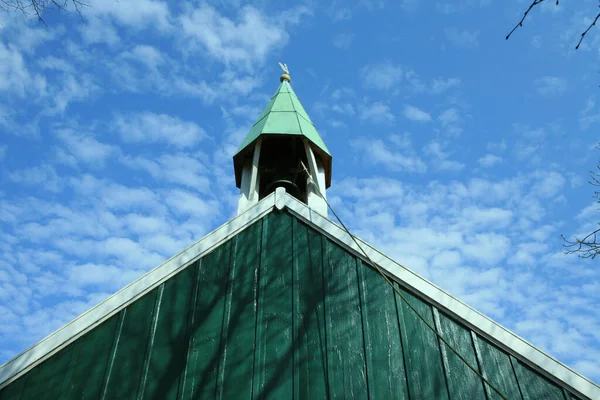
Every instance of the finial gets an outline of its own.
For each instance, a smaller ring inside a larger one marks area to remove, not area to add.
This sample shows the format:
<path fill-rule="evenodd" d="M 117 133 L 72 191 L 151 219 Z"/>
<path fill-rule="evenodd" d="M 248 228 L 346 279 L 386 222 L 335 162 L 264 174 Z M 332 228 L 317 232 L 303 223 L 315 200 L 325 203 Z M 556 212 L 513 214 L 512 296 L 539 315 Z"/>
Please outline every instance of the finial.
<path fill-rule="evenodd" d="M 279 65 L 284 72 L 284 74 L 282 74 L 280 78 L 280 82 L 286 81 L 289 83 L 291 80 L 291 78 L 289 74 L 289 68 L 288 70 L 287 64 L 283 64 L 280 62 L 279 61 Z"/>

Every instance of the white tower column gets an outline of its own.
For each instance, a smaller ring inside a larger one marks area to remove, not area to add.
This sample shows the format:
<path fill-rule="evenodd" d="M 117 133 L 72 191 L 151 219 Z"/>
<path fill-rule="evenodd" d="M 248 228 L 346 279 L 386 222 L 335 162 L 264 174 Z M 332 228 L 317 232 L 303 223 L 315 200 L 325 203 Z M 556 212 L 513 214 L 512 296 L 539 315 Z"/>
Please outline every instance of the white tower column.
<path fill-rule="evenodd" d="M 260 183 L 260 178 L 258 173 L 259 169 L 260 151 L 261 151 L 262 137 L 259 137 L 256 142 L 254 149 L 253 158 L 251 163 L 246 163 L 243 168 L 240 190 L 240 197 L 238 203 L 237 215 L 239 215 L 258 202 L 259 198 L 259 193 L 258 191 Z"/>
<path fill-rule="evenodd" d="M 326 198 L 325 179 L 325 171 L 322 165 L 318 162 L 310 145 L 308 140 L 305 138 L 303 140 L 308 163 L 307 167 L 313 179 L 313 184 L 308 185 L 307 189 L 307 205 L 322 215 L 327 217 L 328 213 L 327 202 L 323 199 Z M 318 190 L 313 185 L 317 185 Z"/>

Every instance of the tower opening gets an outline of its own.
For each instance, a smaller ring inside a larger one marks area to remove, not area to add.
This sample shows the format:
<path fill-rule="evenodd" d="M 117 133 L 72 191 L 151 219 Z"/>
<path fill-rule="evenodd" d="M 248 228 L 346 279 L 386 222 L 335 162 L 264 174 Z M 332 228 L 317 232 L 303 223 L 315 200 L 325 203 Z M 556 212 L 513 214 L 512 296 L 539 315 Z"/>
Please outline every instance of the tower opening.
<path fill-rule="evenodd" d="M 306 204 L 308 200 L 307 191 L 307 178 L 302 168 L 301 162 L 308 166 L 306 151 L 301 137 L 293 135 L 270 135 L 264 138 L 260 154 L 258 177 L 259 185 L 259 201 L 276 190 L 277 187 L 284 187 L 289 194 Z"/>

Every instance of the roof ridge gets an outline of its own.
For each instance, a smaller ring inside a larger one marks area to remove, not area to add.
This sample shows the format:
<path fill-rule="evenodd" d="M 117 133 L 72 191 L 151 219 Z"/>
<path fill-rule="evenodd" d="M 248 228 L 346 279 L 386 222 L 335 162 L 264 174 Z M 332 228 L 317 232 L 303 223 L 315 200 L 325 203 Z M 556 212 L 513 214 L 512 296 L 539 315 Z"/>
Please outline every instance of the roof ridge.
<path fill-rule="evenodd" d="M 297 115 L 304 120 L 312 125 L 316 130 L 316 127 L 313 122 L 309 119 L 306 118 L 302 115 L 296 111 Z"/>
<path fill-rule="evenodd" d="M 290 98 L 290 102 L 294 111 L 296 115 L 296 117 L 300 131 L 304 136 L 304 134 L 301 123 L 300 122 L 298 114 L 298 111 L 297 111 L 293 102 L 291 94 L 288 91 L 288 94 Z"/>

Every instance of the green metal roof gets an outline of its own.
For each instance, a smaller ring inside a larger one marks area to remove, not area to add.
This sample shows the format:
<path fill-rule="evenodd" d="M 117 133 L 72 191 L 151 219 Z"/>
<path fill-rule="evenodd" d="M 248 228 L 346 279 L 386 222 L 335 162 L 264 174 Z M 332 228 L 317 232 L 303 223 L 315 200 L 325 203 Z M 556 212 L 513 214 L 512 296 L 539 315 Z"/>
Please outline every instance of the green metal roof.
<path fill-rule="evenodd" d="M 252 143 L 262 134 L 281 134 L 302 135 L 306 137 L 315 145 L 319 147 L 322 151 L 331 156 L 329 151 L 316 129 L 312 121 L 306 112 L 292 88 L 289 82 L 284 80 L 281 84 L 260 116 L 240 146 L 236 154 L 240 152 Z"/>
<path fill-rule="evenodd" d="M 299 135 L 307 138 L 316 154 L 323 161 L 326 175 L 326 186 L 330 187 L 331 177 L 331 155 L 328 149 L 288 81 L 283 80 L 268 104 L 245 138 L 234 156 L 234 164 L 237 187 L 241 185 L 241 174 L 242 164 L 240 158 L 255 142 L 260 135 Z"/>
<path fill-rule="evenodd" d="M 500 398 L 453 353 L 447 350 L 436 336 L 399 297 L 379 273 L 347 249 L 290 213 L 274 211 L 254 222 L 198 259 L 190 261 L 163 282 L 56 352 L 0 390 L 0 400 L 154 398 L 158 399 L 237 398 L 316 399 L 329 398 L 420 399 L 495 399 Z M 542 375 L 525 359 L 510 353 L 428 300 L 406 289 L 397 281 L 395 285 L 427 321 L 495 386 L 511 399 L 578 399 L 567 387 Z"/>

